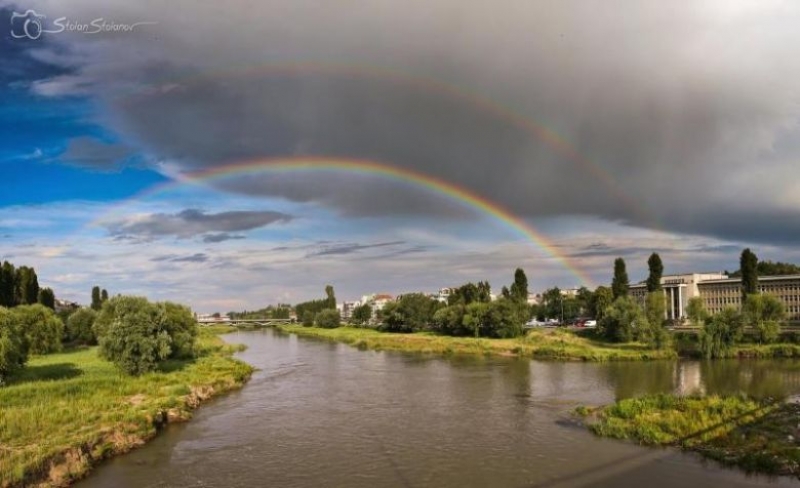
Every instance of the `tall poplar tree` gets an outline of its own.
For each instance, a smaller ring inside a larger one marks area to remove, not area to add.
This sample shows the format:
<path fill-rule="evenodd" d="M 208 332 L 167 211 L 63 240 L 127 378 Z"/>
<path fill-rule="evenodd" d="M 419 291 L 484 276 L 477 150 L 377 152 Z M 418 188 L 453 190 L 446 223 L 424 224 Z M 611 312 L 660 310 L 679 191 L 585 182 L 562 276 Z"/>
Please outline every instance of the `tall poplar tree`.
<path fill-rule="evenodd" d="M 651 255 L 648 260 L 649 275 L 646 282 L 648 292 L 651 293 L 662 289 L 661 282 L 664 268 L 660 255 L 654 252 Z"/>
<path fill-rule="evenodd" d="M 614 274 L 611 287 L 614 300 L 628 295 L 629 284 L 629 280 L 624 259 L 620 257 L 615 260 L 614 265 Z"/>
<path fill-rule="evenodd" d="M 742 278 L 741 282 L 742 292 L 742 302 L 746 299 L 747 295 L 757 293 L 758 289 L 758 272 L 757 268 L 758 264 L 758 257 L 748 248 L 743 250 L 740 259 L 740 269 Z"/>

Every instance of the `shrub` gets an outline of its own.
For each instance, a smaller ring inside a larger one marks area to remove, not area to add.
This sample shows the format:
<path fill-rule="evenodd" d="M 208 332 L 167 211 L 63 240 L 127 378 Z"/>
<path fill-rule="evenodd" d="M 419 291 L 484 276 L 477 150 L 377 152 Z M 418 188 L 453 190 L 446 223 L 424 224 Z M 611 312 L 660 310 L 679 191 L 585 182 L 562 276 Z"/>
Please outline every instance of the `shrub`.
<path fill-rule="evenodd" d="M 783 303 L 777 298 L 768 294 L 760 295 L 748 295 L 743 305 L 742 312 L 743 321 L 748 325 L 752 325 L 756 331 L 756 337 L 759 343 L 770 343 L 775 341 L 779 337 L 781 326 L 786 321 L 786 312 Z"/>
<path fill-rule="evenodd" d="M 313 312 L 309 310 L 305 310 L 302 314 L 301 318 L 303 327 L 312 327 L 314 324 L 314 320 L 315 316 Z"/>
<path fill-rule="evenodd" d="M 62 346 L 61 341 L 64 330 L 64 324 L 55 314 L 53 310 L 40 304 L 17 306 L 11 310 L 14 318 L 18 323 L 27 341 L 29 354 L 45 354 L 61 350 Z"/>
<path fill-rule="evenodd" d="M 27 352 L 28 346 L 26 342 L 25 336 L 12 312 L 4 307 L 0 307 L 0 384 L 3 384 L 9 376 L 13 374 L 23 367 L 27 361 Z"/>
<path fill-rule="evenodd" d="M 66 336 L 68 341 L 76 342 L 81 344 L 90 345 L 96 344 L 97 340 L 94 332 L 93 327 L 97 314 L 93 309 L 84 307 L 77 310 L 70 315 L 66 321 Z"/>
<path fill-rule="evenodd" d="M 324 328 L 338 328 L 341 324 L 341 317 L 339 311 L 335 309 L 326 309 L 321 311 L 316 315 L 315 320 L 317 326 Z"/>
<path fill-rule="evenodd" d="M 111 361 L 126 373 L 136 375 L 155 370 L 159 362 L 170 356 L 172 339 L 165 328 L 165 308 L 154 305 L 144 297 L 117 296 L 104 303 L 94 325 L 94 329 L 99 343 L 101 356 Z"/>
<path fill-rule="evenodd" d="M 705 322 L 699 334 L 700 348 L 706 358 L 716 358 L 723 357 L 729 350 L 733 344 L 741 340 L 743 325 L 742 318 L 738 311 L 730 307 L 724 309 Z"/>

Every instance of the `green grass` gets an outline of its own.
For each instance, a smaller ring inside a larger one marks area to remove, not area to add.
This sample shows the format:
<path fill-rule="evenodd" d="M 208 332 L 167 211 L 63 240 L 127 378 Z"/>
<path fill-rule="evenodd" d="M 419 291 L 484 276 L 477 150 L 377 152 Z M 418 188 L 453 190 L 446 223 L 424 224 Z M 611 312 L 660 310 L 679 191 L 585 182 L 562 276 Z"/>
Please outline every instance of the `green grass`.
<path fill-rule="evenodd" d="M 494 339 L 442 336 L 429 333 L 406 334 L 382 332 L 366 328 L 343 327 L 328 329 L 295 325 L 281 325 L 278 329 L 302 336 L 341 342 L 363 349 L 386 350 L 441 354 L 460 354 L 513 356 L 543 359 L 595 361 L 626 360 L 667 359 L 678 357 L 673 350 L 655 350 L 638 343 L 613 344 L 582 337 L 573 332 L 559 329 L 530 330 L 526 336 L 513 339 Z"/>
<path fill-rule="evenodd" d="M 158 429 L 168 421 L 181 421 L 190 418 L 192 409 L 205 399 L 239 387 L 249 378 L 252 370 L 250 366 L 229 356 L 239 347 L 226 345 L 215 335 L 231 328 L 202 328 L 198 343 L 200 353 L 196 359 L 183 361 L 172 360 L 164 363 L 159 371 L 136 377 L 124 375 L 110 363 L 99 358 L 95 347 L 70 350 L 60 353 L 32 358 L 27 367 L 5 387 L 0 387 L 0 486 L 4 487 L 41 483 L 45 486 L 59 486 L 81 477 L 99 460 L 130 450 L 155 435 Z"/>
<path fill-rule="evenodd" d="M 732 396 L 683 397 L 661 394 L 639 398 L 622 400 L 612 405 L 595 409 L 580 406 L 576 412 L 585 418 L 589 428 L 598 436 L 632 440 L 647 445 L 675 446 L 694 451 L 727 465 L 740 467 L 750 472 L 780 475 L 800 476 L 800 444 L 796 438 L 800 416 L 800 406 L 794 403 L 760 402 L 742 397 Z"/>

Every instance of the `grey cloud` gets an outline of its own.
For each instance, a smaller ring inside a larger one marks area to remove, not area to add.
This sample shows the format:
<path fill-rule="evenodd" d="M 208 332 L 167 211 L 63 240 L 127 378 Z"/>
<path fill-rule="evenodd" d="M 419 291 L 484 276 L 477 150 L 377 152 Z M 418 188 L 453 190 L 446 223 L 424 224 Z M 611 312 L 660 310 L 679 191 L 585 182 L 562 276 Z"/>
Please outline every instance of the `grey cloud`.
<path fill-rule="evenodd" d="M 174 254 L 158 256 L 151 258 L 150 261 L 155 262 L 170 262 L 179 263 L 183 262 L 200 263 L 208 261 L 209 257 L 206 253 L 196 253 L 195 254 L 183 256 L 174 255 Z"/>
<path fill-rule="evenodd" d="M 397 246 L 404 244 L 404 241 L 393 241 L 370 244 L 364 244 L 350 243 L 327 246 L 317 251 L 307 254 L 307 257 L 350 254 L 369 249 Z"/>
<path fill-rule="evenodd" d="M 118 170 L 127 161 L 131 160 L 134 154 L 132 149 L 124 145 L 107 143 L 91 137 L 78 137 L 70 140 L 65 151 L 60 154 L 56 159 L 60 162 L 71 165 L 83 167 L 98 171 L 111 171 Z"/>
<path fill-rule="evenodd" d="M 130 217 L 106 224 L 106 228 L 111 236 L 117 239 L 150 239 L 169 236 L 180 238 L 188 238 L 209 233 L 224 233 L 245 231 L 263 227 L 274 223 L 291 221 L 292 217 L 284 213 L 271 211 L 230 211 L 213 214 L 209 214 L 197 209 L 187 209 L 175 214 L 152 214 L 142 217 Z M 211 239 L 218 238 L 219 234 Z"/>
<path fill-rule="evenodd" d="M 208 234 L 203 237 L 203 242 L 208 243 L 217 243 L 229 240 L 234 240 L 245 239 L 245 236 L 241 235 L 225 233 L 221 233 L 217 234 Z"/>
<path fill-rule="evenodd" d="M 214 8 L 178 1 L 164 7 L 153 0 L 125 6 L 125 15 L 142 18 L 158 11 L 157 36 L 132 36 L 121 42 L 72 44 L 70 81 L 85 93 L 87 85 L 107 107 L 107 122 L 149 154 L 176 162 L 187 172 L 247 159 L 307 156 L 373 160 L 437 177 L 500 204 L 521 216 L 590 215 L 643 227 L 753 241 L 790 243 L 800 234 L 800 201 L 796 184 L 800 110 L 795 80 L 800 76 L 798 5 L 702 3 L 668 9 L 662 2 L 534 2 L 507 0 L 499 2 L 421 1 L 363 5 L 356 16 L 348 9 L 329 8 L 323 12 L 310 0 L 273 1 L 256 6 L 233 3 L 222 20 Z M 362 175 L 297 174 L 218 181 L 227 190 L 327 205 L 348 216 L 377 217 L 404 215 L 461 218 L 471 215 L 459 205 L 414 188 Z M 327 65 L 307 65 L 322 59 Z"/>

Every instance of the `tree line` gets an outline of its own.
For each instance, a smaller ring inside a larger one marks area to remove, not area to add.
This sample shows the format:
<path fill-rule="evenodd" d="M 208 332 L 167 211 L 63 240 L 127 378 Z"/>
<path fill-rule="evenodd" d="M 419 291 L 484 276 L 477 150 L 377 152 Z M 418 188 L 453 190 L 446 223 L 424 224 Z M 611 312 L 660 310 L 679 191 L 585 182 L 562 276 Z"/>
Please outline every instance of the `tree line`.
<path fill-rule="evenodd" d="M 51 309 L 55 309 L 55 296 L 53 290 L 49 288 L 40 288 L 37 274 L 34 268 L 26 266 L 17 266 L 5 260 L 0 267 L 0 307 L 9 308 L 24 305 L 41 304 Z"/>

